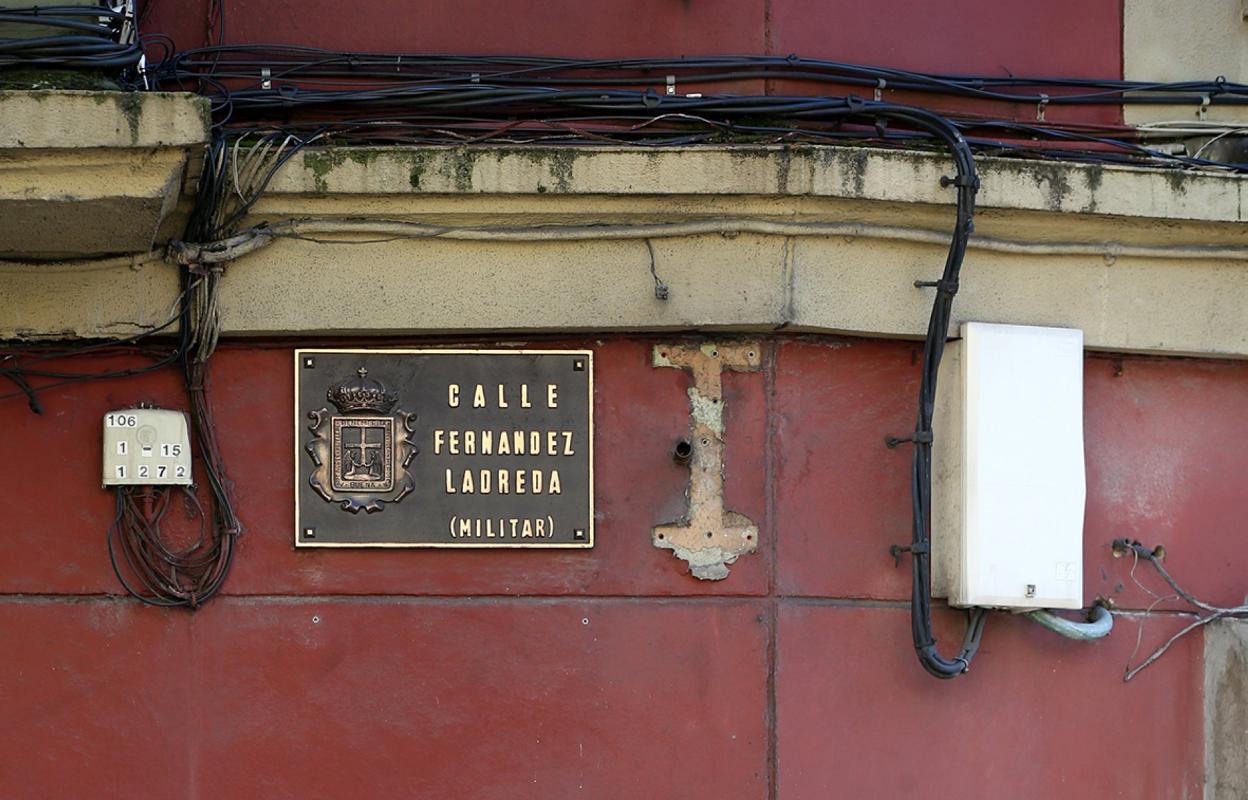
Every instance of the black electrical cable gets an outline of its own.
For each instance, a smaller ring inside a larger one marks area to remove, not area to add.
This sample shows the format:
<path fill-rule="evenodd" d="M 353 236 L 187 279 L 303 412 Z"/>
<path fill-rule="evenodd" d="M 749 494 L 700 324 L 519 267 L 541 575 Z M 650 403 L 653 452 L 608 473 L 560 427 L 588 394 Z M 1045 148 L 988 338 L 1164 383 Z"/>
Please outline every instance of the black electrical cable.
<path fill-rule="evenodd" d="M 86 6 L 56 6 L 0 7 L 0 25 L 30 29 L 33 35 L 26 37 L 0 38 L 0 67 L 27 67 L 108 70 L 129 70 L 137 67 L 143 55 L 141 47 L 134 41 L 132 4 L 127 3 L 118 8 L 102 4 Z"/>
<path fill-rule="evenodd" d="M 22 356 L 11 352 L 2 360 L 13 362 L 7 366 L 0 366 L 0 378 L 6 378 L 19 386 L 20 391 L 0 394 L 0 401 L 19 396 L 26 396 L 32 405 L 32 410 L 36 410 L 38 394 L 55 388 L 87 381 L 130 377 L 157 371 L 177 363 L 180 357 L 180 349 L 176 347 L 170 351 L 154 356 L 153 363 L 141 367 L 125 368 L 92 372 L 73 372 L 35 368 L 31 365 L 92 355 L 98 356 L 114 353 L 135 352 L 146 355 L 143 350 L 133 351 L 126 346 L 138 346 L 148 339 L 170 328 L 182 319 L 187 295 L 183 291 L 176 301 L 177 311 L 163 323 L 130 336 L 66 348 L 59 348 L 33 357 L 25 350 Z M 30 377 L 50 378 L 52 382 L 35 384 L 28 381 Z"/>
<path fill-rule="evenodd" d="M 177 355 L 189 400 L 189 414 L 201 472 L 206 478 L 213 509 L 210 521 L 206 516 L 193 487 L 183 487 L 192 516 L 201 519 L 200 535 L 189 545 L 178 550 L 167 545 L 161 535 L 160 524 L 168 504 L 168 487 L 117 487 L 117 512 L 107 538 L 110 563 L 125 590 L 144 603 L 157 606 L 197 608 L 218 593 L 231 569 L 238 537 L 243 529 L 234 508 L 231 485 L 225 473 L 208 391 L 209 376 L 206 358 L 199 355 L 197 339 L 206 333 L 195 329 L 190 309 L 200 299 L 215 295 L 221 270 L 198 273 L 188 269 L 182 272 L 183 289 Z M 120 552 L 133 580 L 127 578 L 116 556 Z"/>
<path fill-rule="evenodd" d="M 196 608 L 217 593 L 226 576 L 232 559 L 234 542 L 232 537 L 216 536 L 209 532 L 204 512 L 192 487 L 182 487 L 189 518 L 199 519 L 199 532 L 195 539 L 183 547 L 170 546 L 160 529 L 170 501 L 170 486 L 121 486 L 116 488 L 116 514 L 107 536 L 109 559 L 115 574 L 127 592 L 144 603 L 155 606 Z M 118 559 L 119 551 L 128 569 L 123 570 Z"/>
<path fill-rule="evenodd" d="M 972 151 L 955 124 L 934 113 L 919 109 L 870 105 L 876 118 L 902 121 L 929 132 L 947 147 L 953 157 L 955 174 L 942 180 L 942 185 L 951 186 L 957 191 L 955 222 L 941 277 L 936 283 L 936 293 L 924 342 L 915 431 L 910 441 L 913 446 L 911 480 L 912 512 L 912 539 L 910 547 L 912 566 L 911 610 L 912 638 L 921 665 L 936 678 L 949 679 L 965 672 L 978 649 L 986 620 L 986 609 L 974 609 L 969 612 L 967 628 L 960 652 L 950 660 L 939 653 L 932 625 L 930 591 L 931 447 L 934 436 L 932 427 L 938 371 L 948 334 L 952 303 L 959 287 L 960 272 L 969 238 L 973 230 L 975 199 L 979 184 Z"/>
<path fill-rule="evenodd" d="M 811 96 L 660 95 L 651 90 L 609 88 L 578 89 L 465 82 L 440 83 L 400 82 L 348 89 L 310 87 L 280 82 L 270 87 L 230 88 L 228 79 L 219 72 L 182 72 L 166 78 L 182 86 L 198 80 L 200 90 L 214 100 L 217 132 L 234 137 L 268 128 L 310 139 L 327 137 L 355 141 L 401 141 L 409 143 L 462 143 L 506 136 L 506 141 L 550 140 L 549 131 L 524 136 L 525 128 L 560 126 L 580 141 L 613 140 L 659 146 L 709 140 L 708 129 L 722 134 L 726 141 L 739 141 L 741 136 L 763 133 L 788 141 L 842 139 L 882 140 L 933 139 L 925 129 L 859 130 L 856 136 L 840 131 L 847 112 L 867 101 L 855 97 Z M 1248 171 L 1248 165 L 1172 153 L 1132 141 L 1103 126 L 1043 124 L 966 117 L 953 119 L 971 145 L 1023 156 L 1075 158 L 1100 163 L 1153 164 Z M 785 126 L 764 123 L 780 117 L 787 121 Z"/>
<path fill-rule="evenodd" d="M 213 70 L 220 76 L 260 82 L 260 70 L 270 68 L 270 78 L 341 78 L 436 82 L 515 83 L 554 86 L 632 86 L 670 77 L 684 84 L 765 79 L 812 81 L 893 90 L 926 92 L 1000 102 L 1055 105 L 1097 103 L 1111 104 L 1193 102 L 1208 94 L 1208 104 L 1248 104 L 1248 86 L 1218 78 L 1204 81 L 1158 82 L 1100 79 L 939 74 L 791 56 L 705 56 L 672 58 L 590 59 L 535 57 L 343 52 L 310 47 L 257 43 L 185 50 L 163 68 L 173 70 Z M 1053 88 L 1053 93 L 1000 91 L 1010 88 Z"/>
<path fill-rule="evenodd" d="M 184 88 L 192 84 L 214 99 L 216 129 L 224 133 L 230 120 L 238 130 L 264 125 L 302 133 L 314 130 L 355 141 L 449 144 L 485 140 L 520 143 L 558 140 L 547 133 L 524 133 L 524 120 L 566 127 L 569 141 L 612 140 L 658 146 L 709 141 L 708 132 L 689 130 L 701 116 L 705 128 L 719 129 L 730 142 L 748 126 L 758 130 L 762 118 L 786 117 L 790 129 L 769 134 L 787 141 L 837 139 L 820 120 L 847 98 L 677 94 L 673 86 L 766 78 L 874 88 L 878 98 L 883 91 L 922 91 L 953 97 L 1037 105 L 1037 125 L 953 114 L 971 145 L 993 151 L 1029 157 L 1079 159 L 1094 162 L 1248 170 L 1248 165 L 1186 156 L 1137 143 L 1143 134 L 1117 124 L 1042 122 L 1045 105 L 1118 105 L 1136 103 L 1188 103 L 1200 106 L 1248 103 L 1248 86 L 1224 78 L 1166 83 L 1102 79 L 936 74 L 790 56 L 701 56 L 674 58 L 578 59 L 526 56 L 365 53 L 262 43 L 206 47 L 183 51 L 153 66 L 154 80 Z M 623 130 L 574 130 L 579 122 L 614 116 Z M 663 124 L 638 137 L 638 126 L 662 117 Z M 671 129 L 677 117 L 685 117 L 684 130 Z M 643 88 L 666 83 L 667 94 Z M 447 128 L 438 121 L 455 117 L 457 123 Z M 507 136 L 490 131 L 506 125 Z"/>

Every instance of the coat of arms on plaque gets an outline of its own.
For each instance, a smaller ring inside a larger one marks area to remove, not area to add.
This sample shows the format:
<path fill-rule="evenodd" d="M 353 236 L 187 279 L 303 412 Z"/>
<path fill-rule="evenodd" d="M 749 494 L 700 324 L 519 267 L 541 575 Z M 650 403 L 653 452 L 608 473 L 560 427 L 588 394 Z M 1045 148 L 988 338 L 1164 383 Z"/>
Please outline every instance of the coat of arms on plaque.
<path fill-rule="evenodd" d="M 309 484 L 328 502 L 337 502 L 342 509 L 355 513 L 381 511 L 386 503 L 398 503 L 415 488 L 408 466 L 419 450 L 413 440 L 416 414 L 395 409 L 399 397 L 378 380 L 368 377 L 368 371 L 361 366 L 355 378 L 349 378 L 329 388 L 325 396 L 341 413 L 332 415 L 327 408 L 309 412 L 312 422 L 308 427 L 315 437 L 305 448 L 316 467 L 309 477 Z"/>

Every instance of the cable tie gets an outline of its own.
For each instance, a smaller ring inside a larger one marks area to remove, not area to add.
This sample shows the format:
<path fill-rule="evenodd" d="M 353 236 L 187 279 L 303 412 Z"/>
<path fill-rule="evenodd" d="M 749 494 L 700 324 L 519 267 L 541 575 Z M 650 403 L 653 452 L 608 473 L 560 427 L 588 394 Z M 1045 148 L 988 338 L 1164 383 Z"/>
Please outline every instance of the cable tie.
<path fill-rule="evenodd" d="M 894 544 L 889 547 L 889 553 L 894 559 L 895 567 L 899 567 L 902 553 L 907 553 L 925 555 L 930 553 L 930 543 L 926 542 L 914 543 L 904 546 Z"/>
<path fill-rule="evenodd" d="M 939 294 L 956 295 L 959 289 L 959 281 L 956 279 L 945 280 L 929 281 L 918 280 L 914 281 L 915 288 L 936 288 Z"/>
<path fill-rule="evenodd" d="M 903 443 L 925 444 L 929 444 L 933 442 L 933 433 L 930 431 L 918 431 L 905 437 L 890 435 L 885 437 L 885 443 L 888 448 L 892 449 Z"/>
<path fill-rule="evenodd" d="M 968 187 L 977 191 L 980 187 L 980 180 L 977 175 L 971 175 L 959 174 L 955 177 L 945 176 L 941 176 L 940 181 L 942 188 L 946 188 L 950 186 L 963 187 Z"/>

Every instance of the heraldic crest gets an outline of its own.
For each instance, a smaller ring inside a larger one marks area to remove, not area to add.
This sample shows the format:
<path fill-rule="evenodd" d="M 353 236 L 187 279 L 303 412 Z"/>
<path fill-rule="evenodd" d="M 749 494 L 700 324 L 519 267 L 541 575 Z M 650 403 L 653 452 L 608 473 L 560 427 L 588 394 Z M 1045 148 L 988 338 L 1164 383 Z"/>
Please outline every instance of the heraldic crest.
<path fill-rule="evenodd" d="M 381 511 L 386 503 L 397 503 L 414 490 L 414 481 L 407 468 L 419 450 L 414 441 L 416 414 L 397 409 L 398 396 L 378 380 L 368 377 L 367 369 L 360 367 L 355 378 L 343 380 L 327 389 L 326 398 L 340 413 L 332 415 L 327 407 L 309 413 L 309 429 L 315 436 L 305 448 L 316 466 L 309 478 L 310 485 L 328 502 L 334 502 L 352 513 Z"/>

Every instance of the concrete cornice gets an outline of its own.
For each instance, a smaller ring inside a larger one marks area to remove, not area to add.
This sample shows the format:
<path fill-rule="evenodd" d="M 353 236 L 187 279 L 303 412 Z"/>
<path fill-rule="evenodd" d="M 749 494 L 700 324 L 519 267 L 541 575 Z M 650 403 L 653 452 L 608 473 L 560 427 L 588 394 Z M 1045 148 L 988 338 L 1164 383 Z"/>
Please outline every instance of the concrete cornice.
<path fill-rule="evenodd" d="M 269 186 L 270 195 L 484 195 L 741 196 L 804 197 L 891 203 L 948 205 L 953 197 L 938 181 L 950 168 L 948 159 L 939 153 L 857 147 L 742 145 L 653 148 L 610 146 L 570 147 L 382 147 L 310 148 L 283 166 Z M 983 209 L 1103 216 L 1140 219 L 1229 223 L 1244 222 L 1245 177 L 1215 172 L 1190 172 L 1075 163 L 980 157 L 977 161 L 982 187 L 977 201 Z"/>
<path fill-rule="evenodd" d="M 0 91 L 0 149 L 76 149 L 178 147 L 206 144 L 210 124 L 208 99 L 191 94 L 160 92 L 124 92 L 69 90 L 39 90 L 35 91 Z"/>
<path fill-rule="evenodd" d="M 43 259 L 144 252 L 181 232 L 187 208 L 178 206 L 189 157 L 206 145 L 210 123 L 207 99 L 188 94 L 50 90 L 0 92 L 0 256 L 10 258 L 25 256 Z"/>
<path fill-rule="evenodd" d="M 299 152 L 277 172 L 244 225 L 269 222 L 266 244 L 223 264 L 220 304 L 223 333 L 240 336 L 525 334 L 540 331 L 789 331 L 911 337 L 923 334 L 933 295 L 913 284 L 939 276 L 952 217 L 952 192 L 939 186 L 949 162 L 939 154 L 862 148 L 740 146 L 655 149 L 615 147 L 329 148 Z M 983 188 L 953 323 L 970 320 L 1079 327 L 1089 348 L 1167 354 L 1248 357 L 1248 226 L 1242 225 L 1244 180 L 1235 176 L 984 158 L 978 161 Z M 178 292 L 177 267 L 154 260 L 0 267 L 0 338 L 120 335 L 162 323 Z M 656 276 L 670 289 L 666 301 L 656 296 Z"/>

